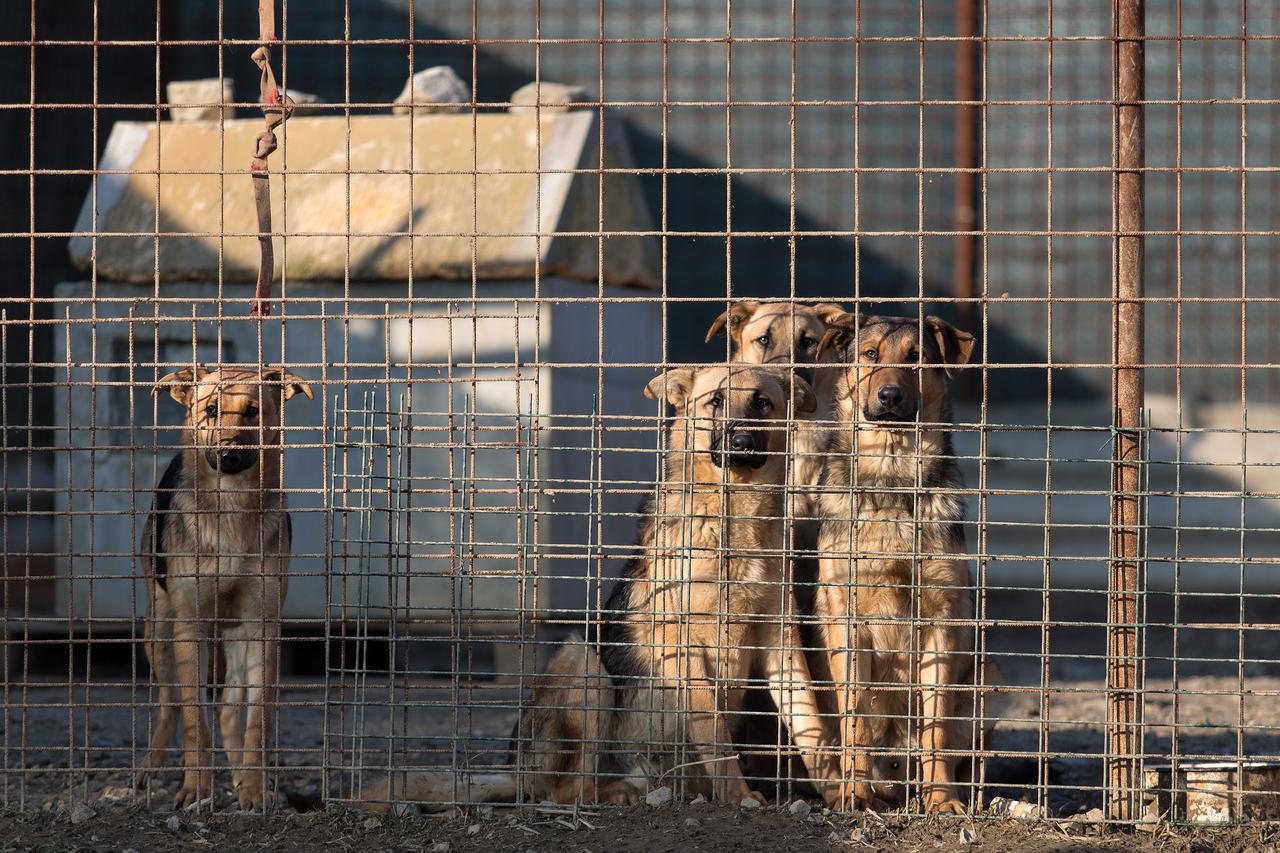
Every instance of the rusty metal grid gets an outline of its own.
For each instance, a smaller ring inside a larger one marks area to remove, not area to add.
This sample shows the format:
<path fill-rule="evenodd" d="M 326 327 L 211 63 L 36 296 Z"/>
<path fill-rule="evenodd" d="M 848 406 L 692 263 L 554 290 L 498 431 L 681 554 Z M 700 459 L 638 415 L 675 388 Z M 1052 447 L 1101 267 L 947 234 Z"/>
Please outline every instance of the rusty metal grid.
<path fill-rule="evenodd" d="M 2 805 L 25 809 L 134 798 L 166 810 L 184 782 L 181 737 L 166 757 L 149 748 L 159 718 L 144 637 L 149 602 L 140 541 L 165 464 L 183 445 L 179 406 L 152 387 L 183 367 L 283 364 L 316 392 L 284 407 L 284 469 L 272 488 L 288 497 L 295 533 L 279 651 L 282 679 L 268 758 L 250 760 L 278 811 L 356 804 L 435 812 L 474 805 L 513 780 L 518 792 L 488 798 L 524 802 L 533 737 L 518 727 L 558 649 L 600 654 L 610 594 L 663 487 L 678 431 L 695 428 L 640 392 L 660 370 L 724 364 L 734 354 L 725 339 L 703 339 L 714 317 L 747 299 L 780 307 L 835 302 L 866 315 L 941 316 L 977 338 L 971 359 L 949 382 L 959 485 L 912 481 L 899 492 L 961 499 L 968 580 L 951 591 L 973 604 L 957 621 L 975 677 L 946 757 L 974 768 L 955 788 L 969 814 L 1139 825 L 1275 819 L 1280 808 L 1277 612 L 1277 400 L 1275 151 L 1280 150 L 1280 15 L 1270 2 L 1076 5 L 1044 0 L 694 4 L 479 0 L 280 3 L 272 59 L 282 87 L 322 95 L 314 114 L 289 117 L 269 165 L 276 263 L 271 318 L 248 318 L 259 230 L 243 206 L 261 114 L 251 53 L 260 43 L 256 4 L 155 0 L 155 18 L 90 0 L 55 10 L 34 0 L 0 28 L 0 261 L 12 271 L 0 293 L 4 642 Z M 558 735 L 567 762 L 602 751 L 643 777 L 623 800 L 667 784 L 677 799 L 719 795 L 734 755 L 762 800 L 851 806 L 803 783 L 805 757 L 777 708 L 759 696 L 715 713 L 714 760 L 685 739 L 665 749 L 666 722 Z M 781 605 L 765 621 L 800 628 L 809 667 L 829 652 L 813 628 L 818 528 L 786 499 L 771 511 L 720 518 L 723 524 L 777 523 L 781 538 L 747 547 L 780 572 Z M 652 711 L 653 676 L 579 672 L 544 716 Z M 926 725 L 918 713 L 902 718 L 907 745 L 865 744 L 902 778 L 903 813 L 925 812 Z M 392 100 L 412 71 L 449 65 L 470 93 L 447 110 L 391 119 Z M 237 94 L 200 126 L 172 121 L 171 81 L 230 77 Z M 822 759 L 849 785 L 838 705 L 873 680 L 821 681 Z M 564 805 L 594 805 L 617 793 L 618 771 L 580 763 L 567 772 Z M 217 732 L 195 789 L 197 808 L 231 808 L 231 777 Z M 574 108 L 512 106 L 512 92 L 536 80 L 583 86 Z M 915 580 L 903 591 L 911 657 L 924 659 L 915 633 L 944 624 Z M 790 492 L 797 412 L 787 412 L 784 489 Z M 598 706 L 601 686 L 637 696 L 626 709 Z M 845 558 L 871 559 L 855 516 Z M 835 432 L 866 424 L 829 417 L 805 423 Z M 714 549 L 724 566 L 743 549 L 726 539 Z M 914 568 L 939 555 L 919 548 L 901 558 Z M 160 764 L 143 789 L 133 783 L 148 760 Z M 210 662 L 203 680 L 225 687 L 226 673 Z M 738 652 L 718 633 L 709 656 Z M 451 782 L 415 795 L 414 778 Z M 850 580 L 853 602 L 879 589 Z M 742 614 L 717 608 L 718 632 Z"/>

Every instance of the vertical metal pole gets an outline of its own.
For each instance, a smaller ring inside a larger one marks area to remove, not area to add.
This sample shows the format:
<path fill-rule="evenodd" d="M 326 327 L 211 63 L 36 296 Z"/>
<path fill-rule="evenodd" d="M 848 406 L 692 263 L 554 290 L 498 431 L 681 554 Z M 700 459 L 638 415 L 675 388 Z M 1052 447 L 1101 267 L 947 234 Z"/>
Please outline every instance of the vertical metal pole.
<path fill-rule="evenodd" d="M 961 104 L 956 107 L 954 131 L 954 151 L 955 171 L 953 214 L 955 234 L 953 253 L 953 295 L 956 299 L 955 314 L 958 325 L 971 333 L 975 330 L 973 298 L 976 292 L 975 278 L 977 249 L 977 239 L 972 233 L 977 222 L 978 184 L 978 130 L 979 108 L 972 103 L 979 98 L 979 78 L 980 46 L 974 39 L 979 32 L 976 0 L 957 0 L 955 7 L 956 50 L 955 59 L 955 98 Z"/>
<path fill-rule="evenodd" d="M 1144 96 L 1144 0 L 1114 0 L 1113 52 L 1115 65 L 1114 150 L 1114 220 L 1113 348 L 1114 362 L 1112 386 L 1115 423 L 1108 612 L 1106 788 L 1106 815 L 1109 820 L 1128 821 L 1137 818 L 1136 793 L 1140 783 L 1141 687 L 1139 681 L 1139 596 L 1143 575 L 1143 535 L 1141 513 L 1141 430 L 1144 399 L 1143 240 L 1143 178 L 1144 148 L 1142 100 Z"/>

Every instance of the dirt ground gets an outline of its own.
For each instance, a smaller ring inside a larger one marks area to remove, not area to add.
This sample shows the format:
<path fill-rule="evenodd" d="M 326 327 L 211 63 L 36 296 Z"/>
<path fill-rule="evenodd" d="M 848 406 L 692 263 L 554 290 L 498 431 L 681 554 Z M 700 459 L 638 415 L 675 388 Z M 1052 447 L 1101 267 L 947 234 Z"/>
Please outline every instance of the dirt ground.
<path fill-rule="evenodd" d="M 1025 618 L 1036 613 L 1036 601 L 1000 603 L 1002 624 L 988 634 L 988 654 L 999 669 L 1000 705 L 986 769 L 984 796 L 1044 803 L 1055 822 L 1031 824 L 981 820 L 913 820 L 814 814 L 798 817 L 776 806 L 753 812 L 710 806 L 677 805 L 663 809 L 593 809 L 570 815 L 502 806 L 449 816 L 377 817 L 348 808 L 347 801 L 385 774 L 375 768 L 448 764 L 477 767 L 503 761 L 520 694 L 515 687 L 478 679 L 474 683 L 423 680 L 389 690 L 385 672 L 341 689 L 320 679 L 290 678 L 282 694 L 275 812 L 269 817 L 242 815 L 223 797 L 214 813 L 182 813 L 172 829 L 170 801 L 180 782 L 176 768 L 155 778 L 149 796 L 133 793 L 130 776 L 148 740 L 150 711 L 145 676 L 95 669 L 93 682 L 33 678 L 4 686 L 0 744 L 0 849 L 148 850 L 191 845 L 286 850 L 370 847 L 424 851 L 507 850 L 602 851 L 725 850 L 1122 850 L 1266 850 L 1272 842 L 1264 829 L 1106 834 L 1078 819 L 1101 804 L 1105 709 L 1103 638 L 1092 598 L 1058 603 L 1087 627 L 1055 627 L 1049 656 L 1042 658 L 1040 628 Z M 1177 671 L 1173 670 L 1170 639 L 1153 626 L 1147 636 L 1144 746 L 1153 763 L 1170 755 L 1280 757 L 1280 632 L 1236 629 L 1237 613 L 1213 614 L 1201 606 L 1195 635 L 1185 628 Z M 77 808 L 95 812 L 81 823 L 70 822 Z M 789 803 L 795 792 L 773 792 L 776 802 Z M 1270 612 L 1259 623 L 1277 624 Z"/>
<path fill-rule="evenodd" d="M 677 851 L 918 851 L 957 850 L 1044 853 L 1051 851 L 1237 851 L 1255 853 L 1273 850 L 1280 833 L 1260 826 L 1218 830 L 1104 833 L 1098 827 L 1080 823 L 1016 823 L 943 818 L 915 820 L 812 814 L 798 817 L 786 809 L 771 808 L 752 811 L 710 805 L 580 811 L 520 809 L 486 809 L 443 817 L 377 817 L 355 810 L 335 810 L 263 817 L 233 813 L 201 814 L 152 811 L 139 804 L 105 804 L 74 822 L 66 811 L 0 812 L 0 850 L 158 851 L 196 848 L 287 851 L 344 850 L 424 851 L 431 853 L 505 850 L 560 853 L 665 853 Z"/>

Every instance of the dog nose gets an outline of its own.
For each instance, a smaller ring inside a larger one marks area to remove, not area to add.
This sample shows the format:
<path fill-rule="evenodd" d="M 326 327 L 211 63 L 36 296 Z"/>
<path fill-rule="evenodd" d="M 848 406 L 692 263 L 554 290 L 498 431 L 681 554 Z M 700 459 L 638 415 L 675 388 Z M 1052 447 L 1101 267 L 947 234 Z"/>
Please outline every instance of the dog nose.
<path fill-rule="evenodd" d="M 239 464 L 241 460 L 241 453 L 237 450 L 225 449 L 218 452 L 218 460 L 222 468 L 232 468 Z"/>
<path fill-rule="evenodd" d="M 753 438 L 750 433 L 744 432 L 735 432 L 730 439 L 730 446 L 733 452 L 749 452 L 754 451 L 754 443 Z"/>
<path fill-rule="evenodd" d="M 904 393 L 900 386 L 892 385 L 885 385 L 880 388 L 877 394 L 878 399 L 881 404 L 887 408 L 895 408 L 901 405 L 904 399 Z"/>

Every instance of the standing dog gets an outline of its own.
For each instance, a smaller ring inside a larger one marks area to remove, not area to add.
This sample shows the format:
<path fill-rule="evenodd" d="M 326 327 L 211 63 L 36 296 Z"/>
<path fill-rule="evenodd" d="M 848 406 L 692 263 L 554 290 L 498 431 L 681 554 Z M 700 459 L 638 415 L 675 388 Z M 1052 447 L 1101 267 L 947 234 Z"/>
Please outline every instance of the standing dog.
<path fill-rule="evenodd" d="M 540 677 L 517 725 L 519 769 L 525 795 L 533 800 L 635 802 L 652 782 L 683 768 L 692 789 L 728 803 L 761 796 L 749 787 L 731 744 L 730 729 L 749 679 L 765 682 L 811 773 L 833 800 L 838 792 L 807 668 L 791 616 L 796 610 L 782 573 L 782 485 L 785 478 L 786 422 L 791 412 L 810 413 L 816 403 L 806 383 L 787 372 L 758 367 L 674 368 L 649 382 L 645 394 L 672 404 L 679 416 L 669 429 L 664 477 L 646 513 L 638 551 L 613 590 L 591 642 L 562 645 Z M 515 798 L 517 774 L 484 774 L 467 787 L 446 770 L 405 779 L 401 797 L 422 802 Z M 602 768 L 623 778 L 600 786 Z M 383 799 L 388 787 L 380 787 L 365 799 Z"/>
<path fill-rule="evenodd" d="M 954 786 L 961 751 L 972 741 L 975 674 L 972 629 L 962 624 L 973 617 L 962 522 L 965 507 L 948 424 L 952 420 L 946 380 L 952 368 L 968 362 L 974 338 L 937 318 L 870 317 L 848 314 L 833 319 L 820 348 L 838 350 L 844 363 L 835 391 L 839 429 L 833 431 L 824 482 L 817 609 L 836 684 L 841 717 L 841 759 L 845 807 L 877 808 L 911 775 L 903 755 L 918 751 L 923 800 L 927 811 L 964 813 Z"/>
<path fill-rule="evenodd" d="M 153 507 L 142 534 L 141 551 L 149 590 L 145 648 L 158 691 L 157 718 L 146 768 L 165 767 L 182 706 L 184 777 L 174 805 L 180 808 L 214 793 L 211 742 L 203 702 L 215 641 L 219 641 L 226 671 L 218 722 L 242 810 L 261 808 L 275 698 L 282 609 L 286 594 L 291 532 L 285 497 L 279 488 L 283 456 L 282 403 L 299 393 L 314 399 L 308 383 L 280 368 L 184 369 L 161 378 L 153 393 L 165 390 L 186 409 L 182 450 L 170 462 L 155 492 Z"/>

